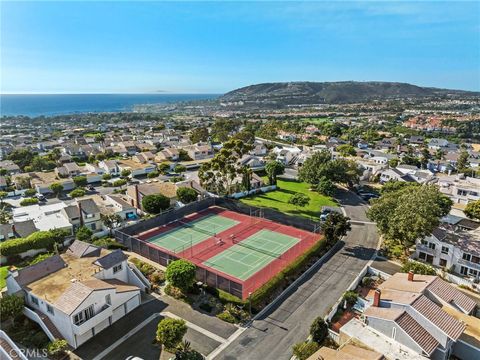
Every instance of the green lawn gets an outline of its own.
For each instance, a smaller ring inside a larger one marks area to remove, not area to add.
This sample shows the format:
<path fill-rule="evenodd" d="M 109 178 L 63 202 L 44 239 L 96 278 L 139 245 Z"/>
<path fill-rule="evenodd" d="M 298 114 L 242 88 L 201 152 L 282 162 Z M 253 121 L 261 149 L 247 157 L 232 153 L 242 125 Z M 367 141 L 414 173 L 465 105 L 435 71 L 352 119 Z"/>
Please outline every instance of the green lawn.
<path fill-rule="evenodd" d="M 306 183 L 282 180 L 278 180 L 277 185 L 279 189 L 259 195 L 242 199 L 240 200 L 245 204 L 253 206 L 271 208 L 287 214 L 312 218 L 316 220 L 319 218 L 320 212 L 322 206 L 337 206 L 336 202 L 331 198 L 319 194 L 319 193 L 309 190 L 310 185 Z M 291 196 L 297 192 L 303 193 L 310 197 L 310 201 L 309 205 L 303 208 L 298 208 L 288 203 Z"/>
<path fill-rule="evenodd" d="M 308 122 L 314 124 L 321 124 L 323 123 L 332 121 L 332 119 L 327 117 L 321 117 L 317 118 L 302 118 L 301 121 Z"/>
<path fill-rule="evenodd" d="M 4 267 L 0 267 L 0 289 L 3 289 L 6 285 L 6 277 L 8 274 L 8 266 L 2 266 Z"/>

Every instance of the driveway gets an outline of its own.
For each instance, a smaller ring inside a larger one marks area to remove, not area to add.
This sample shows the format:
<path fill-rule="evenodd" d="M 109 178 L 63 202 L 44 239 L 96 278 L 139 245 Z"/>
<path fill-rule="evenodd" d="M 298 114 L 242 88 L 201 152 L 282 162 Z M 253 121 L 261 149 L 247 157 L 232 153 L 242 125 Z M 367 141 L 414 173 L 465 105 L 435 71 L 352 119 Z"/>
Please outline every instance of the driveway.
<path fill-rule="evenodd" d="M 256 321 L 217 356 L 214 359 L 234 360 L 232 359 L 265 360 L 290 359 L 292 345 L 307 338 L 311 323 L 316 316 L 324 316 L 341 296 L 374 254 L 378 240 L 376 228 L 365 216 L 366 204 L 355 194 L 344 191 L 340 191 L 337 198 L 343 205 L 348 216 L 356 222 L 352 224 L 352 230 L 344 239 L 343 246 L 320 267 L 318 271 L 303 282 L 294 292 L 262 319 Z"/>

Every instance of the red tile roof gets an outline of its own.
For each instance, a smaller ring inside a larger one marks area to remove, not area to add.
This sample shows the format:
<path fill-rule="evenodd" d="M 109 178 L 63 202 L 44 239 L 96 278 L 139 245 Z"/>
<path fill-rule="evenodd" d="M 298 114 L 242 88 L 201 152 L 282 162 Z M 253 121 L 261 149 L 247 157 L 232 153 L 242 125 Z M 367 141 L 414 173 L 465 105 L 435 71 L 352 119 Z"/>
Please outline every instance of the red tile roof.
<path fill-rule="evenodd" d="M 428 355 L 431 355 L 436 348 L 437 348 L 439 344 L 437 340 L 431 335 L 413 318 L 406 312 L 395 321 L 399 326 L 402 329 L 406 332 L 408 336 L 412 338 Z"/>
<path fill-rule="evenodd" d="M 451 338 L 457 340 L 461 335 L 465 329 L 465 325 L 460 322 L 450 315 L 444 311 L 436 304 L 425 296 L 423 295 L 418 298 L 412 305 L 413 308 Z"/>

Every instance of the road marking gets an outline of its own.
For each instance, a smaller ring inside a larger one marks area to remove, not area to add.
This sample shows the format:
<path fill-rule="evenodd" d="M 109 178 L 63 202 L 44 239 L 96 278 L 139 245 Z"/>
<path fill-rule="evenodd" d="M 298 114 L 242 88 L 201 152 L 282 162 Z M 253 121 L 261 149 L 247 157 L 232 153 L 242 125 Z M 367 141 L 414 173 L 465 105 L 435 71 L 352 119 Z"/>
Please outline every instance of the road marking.
<path fill-rule="evenodd" d="M 160 316 L 160 314 L 156 313 L 155 313 L 127 333 L 107 348 L 105 349 L 95 357 L 94 356 L 93 360 L 100 360 L 106 356 L 123 342 L 136 333 L 144 327 L 150 322 L 156 318 Z"/>
<path fill-rule="evenodd" d="M 236 332 L 231 335 L 228 339 L 219 346 L 206 357 L 206 360 L 211 360 L 215 358 L 218 355 L 226 348 L 244 332 L 248 328 L 244 327 L 240 327 Z"/>
<path fill-rule="evenodd" d="M 168 312 L 161 312 L 160 315 L 166 317 L 176 319 L 180 319 L 184 320 L 187 326 L 188 327 L 201 333 L 213 339 L 218 342 L 222 343 L 222 344 L 226 342 L 228 340 L 215 334 L 203 328 L 184 319 L 172 313 Z"/>

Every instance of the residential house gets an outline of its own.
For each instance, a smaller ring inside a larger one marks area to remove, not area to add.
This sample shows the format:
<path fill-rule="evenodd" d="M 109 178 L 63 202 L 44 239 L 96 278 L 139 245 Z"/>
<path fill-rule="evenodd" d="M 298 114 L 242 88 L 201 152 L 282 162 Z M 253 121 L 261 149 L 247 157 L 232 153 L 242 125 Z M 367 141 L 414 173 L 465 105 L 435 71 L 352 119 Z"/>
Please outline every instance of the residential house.
<path fill-rule="evenodd" d="M 74 190 L 75 186 L 73 180 L 69 178 L 62 178 L 58 177 L 56 173 L 52 171 L 53 172 L 31 172 L 26 174 L 30 179 L 30 183 L 32 188 L 36 189 L 37 193 L 41 194 L 45 194 L 52 193 L 50 186 L 54 183 L 58 183 L 62 185 L 64 191 Z"/>
<path fill-rule="evenodd" d="M 21 170 L 18 165 L 16 165 L 13 161 L 9 160 L 2 160 L 4 161 L 0 161 L 0 169 L 4 169 L 7 171 L 7 175 L 13 175 L 21 173 Z"/>
<path fill-rule="evenodd" d="M 78 164 L 74 162 L 69 162 L 71 163 L 66 163 L 62 166 L 55 169 L 56 173 L 60 176 L 65 177 L 73 177 L 78 176 L 80 175 L 82 171 Z"/>
<path fill-rule="evenodd" d="M 262 170 L 265 168 L 266 162 L 264 158 L 253 155 L 244 155 L 240 161 L 241 165 L 246 166 L 255 171 Z"/>
<path fill-rule="evenodd" d="M 415 182 L 415 180 L 412 176 L 408 174 L 404 174 L 404 173 L 394 168 L 388 168 L 390 169 L 382 170 L 380 173 L 380 183 L 385 183 L 389 181 L 414 182 Z"/>
<path fill-rule="evenodd" d="M 448 176 L 440 177 L 438 181 L 439 188 L 442 193 L 450 197 L 454 203 L 461 204 L 467 204 L 472 201 L 480 200 L 480 178 L 465 177 L 461 175 L 455 175 L 453 176 Z"/>
<path fill-rule="evenodd" d="M 472 324 L 480 324 L 480 319 L 470 316 L 477 312 L 477 303 L 466 295 L 437 276 L 418 275 L 411 272 L 407 274 L 403 273 L 395 274 L 369 293 L 370 304 L 363 313 L 365 324 L 422 356 L 437 360 L 449 359 L 452 354 L 461 359 L 473 359 L 480 357 L 480 346 L 478 330 L 469 326 L 462 319 L 467 319 Z"/>
<path fill-rule="evenodd" d="M 102 230 L 102 223 L 100 214 L 100 210 L 94 200 L 90 198 L 77 198 L 74 202 L 67 206 L 63 208 L 62 212 L 65 215 L 72 226 L 74 232 L 79 228 L 84 226 L 91 230 L 93 233 L 98 232 Z"/>
<path fill-rule="evenodd" d="M 170 161 L 175 162 L 179 160 L 179 149 L 171 147 L 163 149 L 158 152 L 157 152 L 154 161 L 159 162 Z"/>
<path fill-rule="evenodd" d="M 26 237 L 35 232 L 40 231 L 35 225 L 34 221 L 30 219 L 31 220 L 19 221 L 14 221 L 11 223 L 4 224 L 0 224 L 0 241 L 2 241 L 14 238 L 22 238 Z"/>
<path fill-rule="evenodd" d="M 71 347 L 76 348 L 139 306 L 141 302 L 141 291 L 148 291 L 150 285 L 146 279 L 142 277 L 133 265 L 127 262 L 127 257 L 121 250 L 109 251 L 81 241 L 75 241 L 64 254 L 56 255 L 34 265 L 17 270 L 11 270 L 7 278 L 7 289 L 9 294 L 21 294 L 25 300 L 25 315 L 39 324 L 51 340 L 62 338 L 66 340 Z"/>
<path fill-rule="evenodd" d="M 108 174 L 112 176 L 119 176 L 121 171 L 116 160 L 105 160 L 99 162 L 98 167 L 102 169 Z"/>
<path fill-rule="evenodd" d="M 437 150 L 441 149 L 443 150 L 447 149 L 449 145 L 449 141 L 445 139 L 435 138 L 433 138 L 429 140 L 428 144 L 428 148 L 430 149 Z"/>
<path fill-rule="evenodd" d="M 417 241 L 415 252 L 412 257 L 435 266 L 447 269 L 462 276 L 469 277 L 475 280 L 480 279 L 480 229 L 470 231 L 460 230 L 458 226 L 452 228 L 444 227 L 438 227 L 434 229 L 431 235 Z"/>
<path fill-rule="evenodd" d="M 155 158 L 155 156 L 152 152 L 148 151 L 146 152 L 141 152 L 133 156 L 132 159 L 133 160 L 140 163 L 144 164 L 146 163 L 153 162 Z"/>
<path fill-rule="evenodd" d="M 129 170 L 131 173 L 131 177 L 142 176 L 146 175 L 156 170 L 156 166 L 155 164 L 147 163 L 140 163 L 136 161 L 129 159 L 119 160 L 118 164 L 119 170 L 120 168 L 120 173 L 124 170 Z"/>
<path fill-rule="evenodd" d="M 40 206 L 39 204 L 15 208 L 12 210 L 13 222 L 16 226 L 19 223 L 24 223 L 28 221 L 33 221 L 34 227 L 39 230 L 43 231 L 55 229 L 62 229 L 67 231 L 71 234 L 73 234 L 72 225 L 69 220 L 62 210 L 67 206 L 65 203 L 61 202 L 60 203 L 50 204 Z"/>
<path fill-rule="evenodd" d="M 156 183 L 147 183 L 135 185 L 128 186 L 126 193 L 128 199 L 131 205 L 138 209 L 142 210 L 142 200 L 145 196 L 150 195 L 157 194 L 161 194 L 169 198 L 172 206 L 176 204 L 177 198 L 176 192 L 178 188 L 177 185 L 171 182 L 160 182 Z"/>
<path fill-rule="evenodd" d="M 250 153 L 251 155 L 258 156 L 263 156 L 267 155 L 268 151 L 268 150 L 267 146 L 264 143 L 257 141 L 256 140 Z"/>
<path fill-rule="evenodd" d="M 204 145 L 198 144 L 196 145 L 192 145 L 183 147 L 183 151 L 184 150 L 188 153 L 189 157 L 193 160 L 200 160 L 209 159 L 214 157 L 214 152 L 211 146 L 209 145 Z"/>

